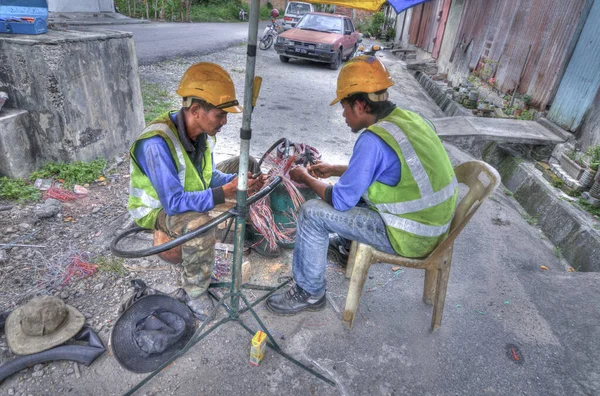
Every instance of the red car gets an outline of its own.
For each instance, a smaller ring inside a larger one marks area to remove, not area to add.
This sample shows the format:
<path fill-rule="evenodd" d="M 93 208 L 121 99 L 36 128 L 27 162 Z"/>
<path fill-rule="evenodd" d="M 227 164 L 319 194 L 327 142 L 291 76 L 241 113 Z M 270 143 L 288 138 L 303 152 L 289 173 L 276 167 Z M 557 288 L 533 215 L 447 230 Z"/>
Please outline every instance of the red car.
<path fill-rule="evenodd" d="M 305 15 L 298 23 L 296 27 L 279 35 L 275 44 L 275 49 L 279 55 L 282 62 L 287 63 L 291 59 L 300 59 L 328 63 L 331 69 L 337 70 L 342 62 L 351 59 L 360 43 L 359 34 L 355 29 L 351 19 L 345 16 L 317 12 L 313 12 Z"/>

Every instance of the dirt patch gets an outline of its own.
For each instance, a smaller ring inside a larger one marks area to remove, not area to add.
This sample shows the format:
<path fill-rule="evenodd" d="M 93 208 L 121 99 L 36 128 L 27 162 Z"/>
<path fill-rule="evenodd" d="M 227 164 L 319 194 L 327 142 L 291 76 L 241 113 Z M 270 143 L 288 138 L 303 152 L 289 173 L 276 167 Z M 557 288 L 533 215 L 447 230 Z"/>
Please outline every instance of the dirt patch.
<path fill-rule="evenodd" d="M 156 256 L 134 259 L 120 259 L 111 254 L 109 247 L 111 240 L 120 232 L 134 224 L 126 210 L 129 186 L 129 156 L 125 154 L 107 167 L 112 169 L 104 181 L 93 183 L 86 187 L 89 193 L 74 200 L 55 203 L 59 210 L 47 211 L 48 201 L 22 204 L 0 200 L 0 228 L 4 230 L 0 238 L 0 313 L 10 311 L 37 295 L 54 295 L 80 310 L 86 318 L 86 325 L 94 329 L 106 346 L 114 323 L 118 317 L 118 307 L 132 292 L 130 280 L 140 278 L 149 286 L 168 293 L 176 290 L 180 276 L 180 267 L 166 262 Z M 44 393 L 44 389 L 53 389 L 51 393 L 73 390 L 68 383 L 78 380 L 77 372 L 88 369 L 70 362 L 54 362 L 27 369 L 11 377 L 0 388 L 11 394 Z M 246 248 L 244 261 L 248 261 L 251 268 L 248 281 L 261 284 L 268 284 L 291 272 L 291 251 L 286 251 L 278 258 L 265 259 Z M 225 243 L 217 246 L 215 271 L 219 280 L 226 281 L 230 278 L 233 253 L 232 232 Z M 15 357 L 8 347 L 4 333 L 0 331 L 0 364 L 4 364 Z M 151 243 L 151 234 L 142 233 L 125 242 L 136 248 L 149 247 Z M 221 237 L 225 231 L 225 223 L 218 226 L 217 237 Z"/>

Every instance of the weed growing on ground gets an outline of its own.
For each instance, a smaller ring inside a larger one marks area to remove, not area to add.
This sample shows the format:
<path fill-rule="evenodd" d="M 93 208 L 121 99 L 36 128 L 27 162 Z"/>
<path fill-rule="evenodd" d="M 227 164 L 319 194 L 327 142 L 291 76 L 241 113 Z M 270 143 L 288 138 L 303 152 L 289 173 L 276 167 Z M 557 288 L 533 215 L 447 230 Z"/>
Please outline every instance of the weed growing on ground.
<path fill-rule="evenodd" d="M 503 190 L 503 193 L 507 196 L 512 196 L 514 195 L 513 192 L 507 189 Z"/>
<path fill-rule="evenodd" d="M 600 218 L 600 208 L 592 205 L 583 199 L 579 197 L 578 203 L 582 208 L 591 214 L 595 216 L 599 216 Z"/>
<path fill-rule="evenodd" d="M 522 120 L 533 120 L 534 116 L 534 113 L 535 112 L 526 110 L 527 111 L 523 111 L 520 116 L 517 117 L 517 119 Z"/>
<path fill-rule="evenodd" d="M 557 246 L 554 246 L 553 250 L 553 254 L 559 259 L 562 259 L 563 257 L 561 248 Z"/>
<path fill-rule="evenodd" d="M 86 162 L 80 161 L 72 163 L 49 163 L 39 170 L 30 174 L 29 180 L 33 181 L 39 178 L 50 178 L 63 180 L 63 185 L 66 187 L 70 187 L 76 184 L 82 184 L 94 182 L 100 176 L 101 176 L 106 165 L 106 160 L 102 158 L 99 158 L 90 162 Z"/>
<path fill-rule="evenodd" d="M 148 124 L 159 116 L 173 108 L 173 105 L 169 99 L 169 92 L 157 84 L 145 82 L 141 81 L 141 90 L 144 107 L 144 116 L 146 124 Z"/>
<path fill-rule="evenodd" d="M 536 225 L 538 221 L 537 217 L 531 216 L 527 214 L 524 214 L 524 218 L 529 225 Z"/>
<path fill-rule="evenodd" d="M 41 196 L 41 192 L 30 183 L 23 179 L 13 179 L 6 177 L 0 177 L 0 198 L 10 200 L 14 200 L 22 202 L 33 201 L 39 200 Z"/>
<path fill-rule="evenodd" d="M 124 259 L 112 257 L 99 257 L 95 259 L 94 264 L 98 266 L 98 270 L 102 272 L 113 273 L 121 277 L 127 275 L 128 271 L 123 266 Z"/>
<path fill-rule="evenodd" d="M 558 178 L 554 179 L 553 180 L 551 183 L 552 186 L 556 188 L 561 189 L 564 185 L 564 181 Z"/>

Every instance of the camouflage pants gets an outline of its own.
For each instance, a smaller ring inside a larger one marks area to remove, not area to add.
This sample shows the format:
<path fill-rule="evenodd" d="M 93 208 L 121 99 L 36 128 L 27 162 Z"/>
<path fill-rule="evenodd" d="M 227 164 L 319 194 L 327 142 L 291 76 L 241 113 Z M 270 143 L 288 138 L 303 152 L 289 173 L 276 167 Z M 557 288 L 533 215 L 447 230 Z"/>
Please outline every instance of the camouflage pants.
<path fill-rule="evenodd" d="M 196 298 L 206 291 L 209 287 L 215 259 L 215 227 L 200 236 L 182 244 L 182 273 L 181 282 L 184 289 L 191 298 Z M 155 228 L 162 231 L 172 238 L 176 238 L 197 229 L 211 219 L 207 213 L 189 212 L 171 216 L 166 215 L 165 210 L 161 210 L 156 221 Z M 239 161 L 239 157 L 234 157 L 216 165 L 217 169 L 225 173 L 237 173 Z M 258 172 L 258 162 L 250 157 L 249 171 L 253 173 Z"/>

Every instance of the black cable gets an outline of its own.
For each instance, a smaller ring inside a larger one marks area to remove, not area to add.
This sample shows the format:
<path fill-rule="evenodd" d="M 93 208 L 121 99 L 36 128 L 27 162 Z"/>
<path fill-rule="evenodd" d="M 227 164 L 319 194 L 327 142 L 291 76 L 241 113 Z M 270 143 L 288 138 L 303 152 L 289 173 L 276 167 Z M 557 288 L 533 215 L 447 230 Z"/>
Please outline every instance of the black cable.
<path fill-rule="evenodd" d="M 287 155 L 287 153 L 289 146 L 293 144 L 290 140 L 284 137 L 278 140 L 271 146 L 265 152 L 261 158 L 258 163 L 258 165 L 259 169 L 268 154 L 280 144 L 284 142 L 285 142 L 285 147 L 286 151 L 287 152 L 283 153 Z"/>
<path fill-rule="evenodd" d="M 127 258 L 135 258 L 144 257 L 157 254 L 169 250 L 201 235 L 226 220 L 236 216 L 237 214 L 234 210 L 230 210 L 211 220 L 203 225 L 199 228 L 163 244 L 149 248 L 135 251 L 128 251 L 120 249 L 116 246 L 126 236 L 144 231 L 149 231 L 147 228 L 137 227 L 127 230 L 114 238 L 110 245 L 111 252 L 118 257 Z M 277 176 L 266 186 L 247 200 L 247 205 L 249 206 L 270 193 L 281 183 L 283 177 Z"/>

